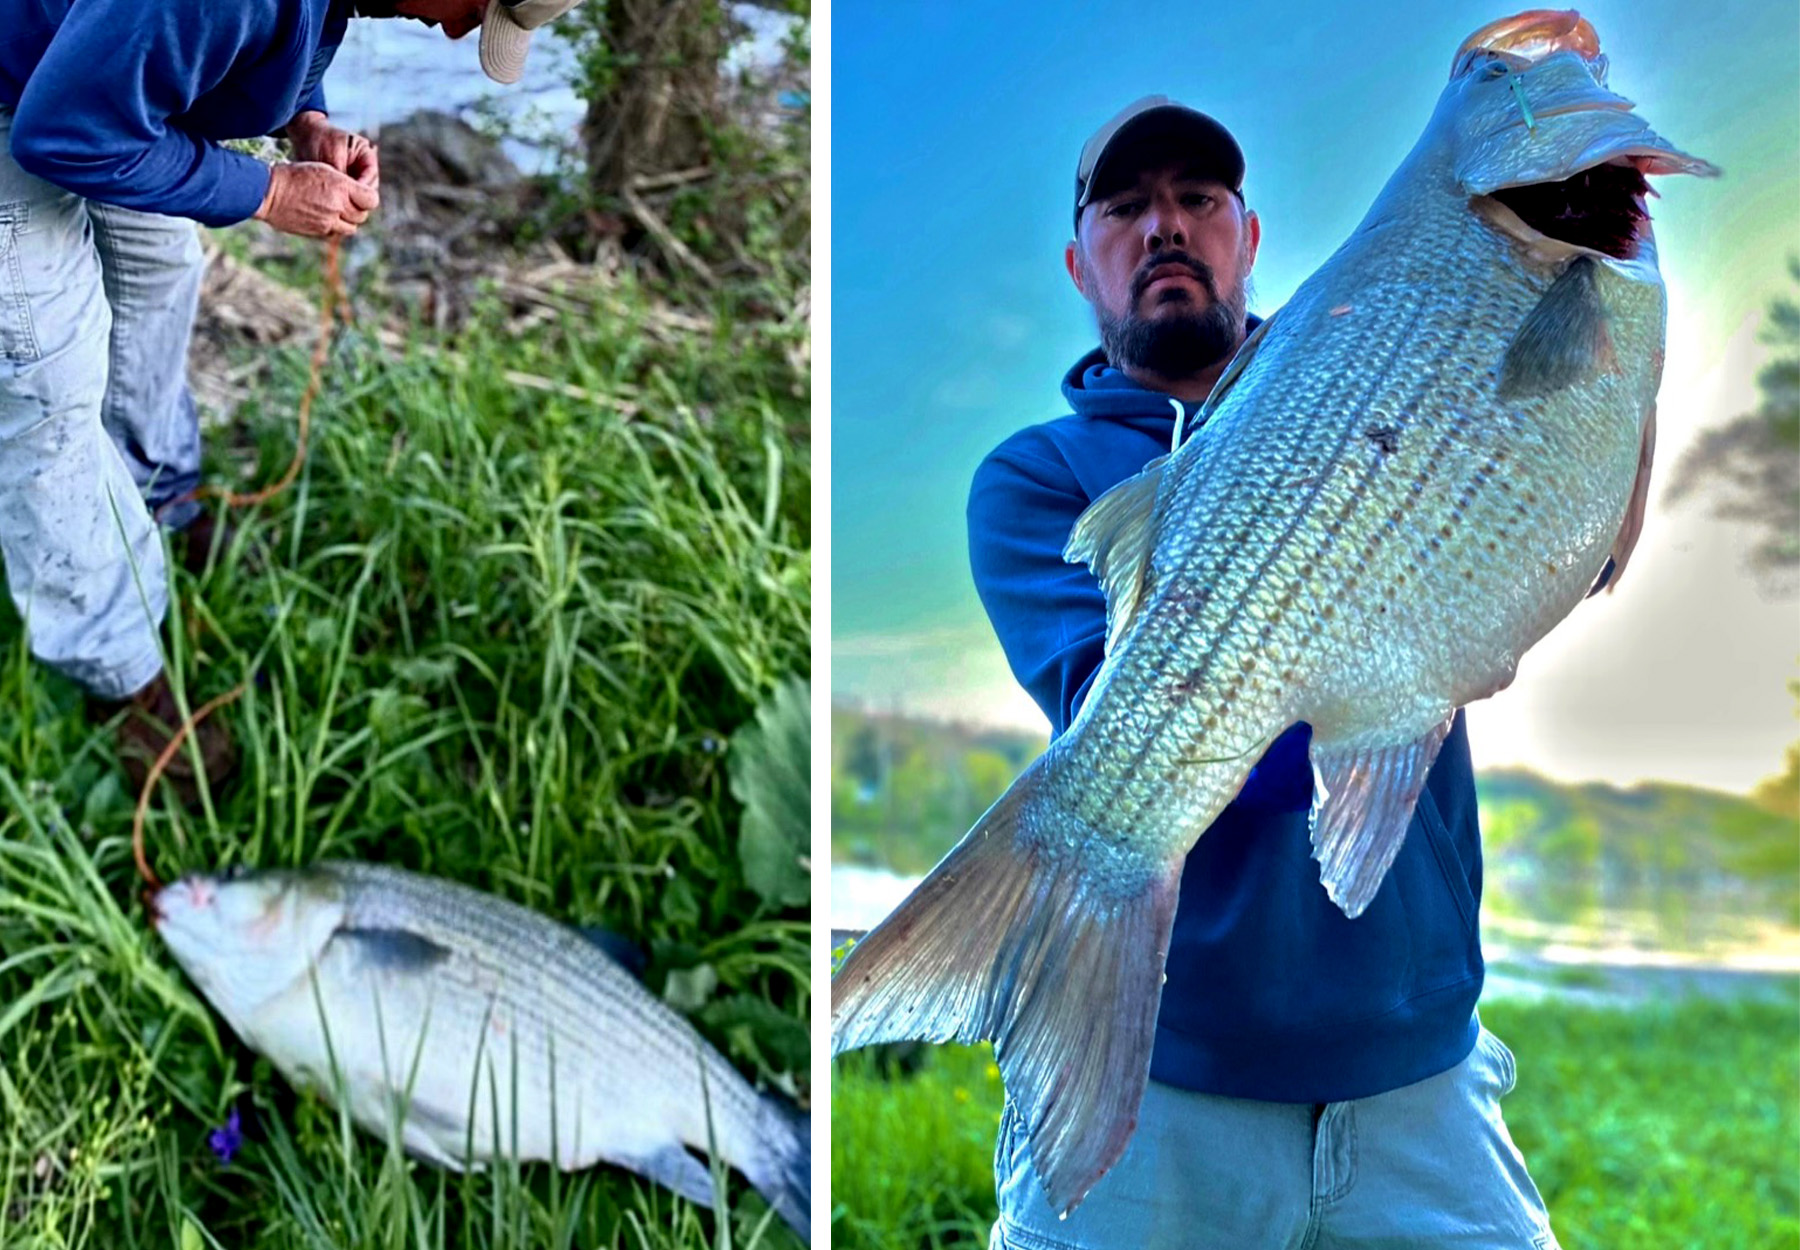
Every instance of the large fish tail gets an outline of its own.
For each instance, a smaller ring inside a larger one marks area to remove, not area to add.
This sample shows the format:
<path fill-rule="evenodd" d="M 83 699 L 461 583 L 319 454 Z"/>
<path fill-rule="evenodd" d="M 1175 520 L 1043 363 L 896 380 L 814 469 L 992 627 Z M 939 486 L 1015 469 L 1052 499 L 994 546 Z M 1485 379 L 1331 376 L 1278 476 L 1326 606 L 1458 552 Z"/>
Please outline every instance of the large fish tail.
<path fill-rule="evenodd" d="M 764 1096 L 759 1107 L 756 1131 L 760 1148 L 755 1167 L 744 1170 L 746 1176 L 779 1216 L 806 1242 L 810 1245 L 811 1164 L 810 1119 L 778 1096 Z"/>
<path fill-rule="evenodd" d="M 1024 1119 L 1035 1164 L 1053 1209 L 1071 1211 L 1120 1156 L 1135 1126 L 1145 1086 L 1182 860 L 1144 866 L 1109 845 L 1043 836 L 1050 824 L 1073 821 L 1043 797 L 1046 761 L 1040 758 L 893 914 L 854 947 L 833 979 L 832 1052 L 901 1039 L 972 1042 L 991 1038 L 1009 1097 Z"/>

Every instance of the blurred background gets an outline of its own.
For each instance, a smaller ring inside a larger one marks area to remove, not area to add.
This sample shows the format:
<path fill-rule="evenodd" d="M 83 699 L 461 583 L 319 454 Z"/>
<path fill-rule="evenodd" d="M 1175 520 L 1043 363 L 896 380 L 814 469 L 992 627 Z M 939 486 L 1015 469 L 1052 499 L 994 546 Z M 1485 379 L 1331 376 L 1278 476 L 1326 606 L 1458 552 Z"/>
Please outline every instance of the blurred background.
<path fill-rule="evenodd" d="M 1721 179 L 1662 178 L 1651 204 L 1671 307 L 1655 476 L 1646 531 L 1620 590 L 1587 603 L 1525 658 L 1513 688 L 1469 710 L 1488 861 L 1482 929 L 1490 970 L 1482 1017 L 1518 1051 L 1523 1076 L 1506 1112 L 1566 1246 L 1773 1246 L 1800 1240 L 1800 1090 L 1800 723 L 1800 20 L 1788 3 L 1606 3 L 1583 4 L 1612 63 L 1610 84 L 1675 144 L 1722 167 Z M 1246 199 L 1264 223 L 1251 309 L 1272 313 L 1350 232 L 1424 126 L 1460 41 L 1507 7 L 1273 4 L 1205 13 L 1184 5 L 882 6 L 838 5 L 833 33 L 832 927 L 864 929 L 885 914 L 1046 744 L 1045 720 L 1012 680 L 968 577 L 963 506 L 978 461 L 1014 429 L 1064 414 L 1060 376 L 1098 337 L 1063 268 L 1075 157 L 1088 135 L 1132 98 L 1159 92 L 1218 116 L 1247 152 Z M 985 1052 L 944 1050 L 841 1061 L 834 1083 L 834 1234 L 851 1246 L 984 1243 L 993 1208 L 990 1165 L 999 1081 Z"/>

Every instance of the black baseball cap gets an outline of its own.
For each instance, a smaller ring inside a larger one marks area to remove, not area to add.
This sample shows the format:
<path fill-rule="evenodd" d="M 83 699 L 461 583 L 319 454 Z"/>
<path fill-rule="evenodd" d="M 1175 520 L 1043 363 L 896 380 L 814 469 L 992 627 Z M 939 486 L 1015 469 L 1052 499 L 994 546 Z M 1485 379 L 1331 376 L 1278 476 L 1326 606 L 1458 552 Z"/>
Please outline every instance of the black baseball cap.
<path fill-rule="evenodd" d="M 1074 213 L 1077 226 L 1083 207 L 1093 199 L 1111 193 L 1123 178 L 1136 174 L 1149 158 L 1161 161 L 1184 154 L 1192 155 L 1198 165 L 1227 186 L 1241 199 L 1246 164 L 1239 145 L 1225 127 L 1212 117 L 1157 94 L 1134 101 L 1098 130 L 1084 145 L 1077 168 Z"/>

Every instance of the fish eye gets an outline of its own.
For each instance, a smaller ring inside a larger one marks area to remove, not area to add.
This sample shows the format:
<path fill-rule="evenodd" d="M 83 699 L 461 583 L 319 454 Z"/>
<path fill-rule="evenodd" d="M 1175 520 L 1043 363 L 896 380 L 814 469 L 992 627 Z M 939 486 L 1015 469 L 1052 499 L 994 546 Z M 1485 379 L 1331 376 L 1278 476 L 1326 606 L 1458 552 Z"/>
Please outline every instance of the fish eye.
<path fill-rule="evenodd" d="M 1509 67 L 1504 61 L 1494 60 L 1483 71 L 1483 77 L 1487 80 L 1497 80 L 1506 76 L 1509 72 Z"/>

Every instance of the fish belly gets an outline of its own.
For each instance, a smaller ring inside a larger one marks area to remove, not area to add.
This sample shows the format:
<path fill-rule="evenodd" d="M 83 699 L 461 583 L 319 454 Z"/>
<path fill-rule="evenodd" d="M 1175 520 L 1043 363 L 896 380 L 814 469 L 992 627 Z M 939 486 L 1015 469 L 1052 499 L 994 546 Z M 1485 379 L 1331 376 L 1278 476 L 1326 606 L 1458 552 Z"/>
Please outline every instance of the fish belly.
<path fill-rule="evenodd" d="M 316 985 L 302 984 L 268 1006 L 254 1023 L 253 1045 L 271 1058 L 289 1079 L 341 1101 L 358 1125 L 379 1136 L 395 1135 L 410 1152 L 458 1171 L 503 1157 L 550 1162 L 564 1169 L 579 1169 L 603 1160 L 628 1164 L 669 1147 L 672 1125 L 684 1125 L 692 1113 L 672 1104 L 668 1083 L 625 1054 L 605 1055 L 605 1024 L 572 1015 L 554 1018 L 557 995 L 529 998 L 500 990 L 463 960 L 421 974 L 373 973 L 330 951 L 318 967 Z"/>

